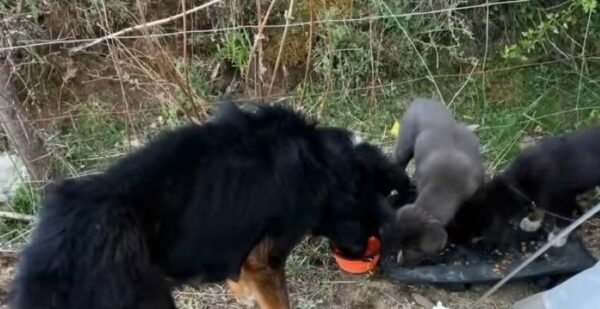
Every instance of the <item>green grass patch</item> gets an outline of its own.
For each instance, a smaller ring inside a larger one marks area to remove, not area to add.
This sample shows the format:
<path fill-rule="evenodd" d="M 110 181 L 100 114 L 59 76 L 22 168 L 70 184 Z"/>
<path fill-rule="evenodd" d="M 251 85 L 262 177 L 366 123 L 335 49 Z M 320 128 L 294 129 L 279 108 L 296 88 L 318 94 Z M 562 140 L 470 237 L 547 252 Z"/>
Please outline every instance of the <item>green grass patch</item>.
<path fill-rule="evenodd" d="M 91 97 L 86 101 L 76 105 L 72 113 L 77 115 L 71 122 L 63 124 L 59 138 L 60 152 L 63 159 L 60 171 L 62 175 L 75 176 L 82 172 L 89 172 L 101 170 L 117 158 L 124 154 L 124 145 L 127 136 L 125 115 L 112 106 L 95 97 Z"/>
<path fill-rule="evenodd" d="M 457 118 L 470 125 L 478 125 L 476 133 L 481 140 L 485 157 L 489 165 L 495 170 L 505 168 L 520 152 L 520 143 L 527 137 L 536 137 L 559 134 L 583 127 L 587 127 L 600 123 L 600 75 L 587 74 L 579 84 L 579 74 L 567 65 L 554 64 L 535 66 L 512 70 L 486 74 L 485 78 L 481 75 L 472 77 L 452 103 L 452 108 Z M 388 147 L 396 143 L 390 131 L 394 121 L 400 120 L 410 96 L 436 97 L 430 81 L 424 79 L 409 83 L 398 83 L 393 86 L 378 88 L 373 94 L 372 90 L 326 92 L 324 86 L 308 88 L 302 108 L 326 124 L 340 126 L 359 132 L 375 143 Z M 441 78 L 436 80 L 448 102 L 465 82 L 466 76 Z M 597 72 L 598 64 L 590 63 L 590 72 Z"/>

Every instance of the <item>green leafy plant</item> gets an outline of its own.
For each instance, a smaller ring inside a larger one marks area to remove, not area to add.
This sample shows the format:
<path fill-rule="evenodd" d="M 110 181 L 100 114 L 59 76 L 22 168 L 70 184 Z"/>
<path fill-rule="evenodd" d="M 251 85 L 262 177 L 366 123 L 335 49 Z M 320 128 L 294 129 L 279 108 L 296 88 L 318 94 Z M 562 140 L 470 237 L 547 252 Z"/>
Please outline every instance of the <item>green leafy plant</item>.
<path fill-rule="evenodd" d="M 239 30 L 235 31 L 231 31 L 225 32 L 221 42 L 218 46 L 218 54 L 225 60 L 232 64 L 237 69 L 242 72 L 247 71 L 248 61 L 251 49 L 251 42 L 247 33 L 243 30 Z"/>
<path fill-rule="evenodd" d="M 576 16 L 578 9 L 587 14 L 593 14 L 597 8 L 598 0 L 571 0 L 570 4 L 562 10 L 558 12 L 548 12 L 538 24 L 522 33 L 522 37 L 517 43 L 505 46 L 501 56 L 505 59 L 514 59 L 527 60 L 529 55 L 540 48 L 551 39 L 559 35 L 563 31 L 568 29 L 576 23 Z"/>
<path fill-rule="evenodd" d="M 590 13 L 594 13 L 596 9 L 598 6 L 598 1 L 596 0 L 574 0 L 574 2 L 580 6 L 583 10 L 584 12 L 588 14 Z"/>
<path fill-rule="evenodd" d="M 59 138 L 65 146 L 61 151 L 65 159 L 63 168 L 66 169 L 60 172 L 70 174 L 76 174 L 81 171 L 97 170 L 105 167 L 117 156 L 124 150 L 120 147 L 126 139 L 126 123 L 122 118 L 106 112 L 108 104 L 100 99 L 92 96 L 83 102 L 79 102 L 73 112 L 78 115 L 70 124 L 63 127 Z"/>
<path fill-rule="evenodd" d="M 25 0 L 25 5 L 27 9 L 27 10 L 32 16 L 37 17 L 39 14 L 39 5 L 38 0 Z"/>
<path fill-rule="evenodd" d="M 40 199 L 39 193 L 32 187 L 28 185 L 21 185 L 16 191 L 11 204 L 13 211 L 23 214 L 27 214 L 32 215 L 36 213 Z"/>

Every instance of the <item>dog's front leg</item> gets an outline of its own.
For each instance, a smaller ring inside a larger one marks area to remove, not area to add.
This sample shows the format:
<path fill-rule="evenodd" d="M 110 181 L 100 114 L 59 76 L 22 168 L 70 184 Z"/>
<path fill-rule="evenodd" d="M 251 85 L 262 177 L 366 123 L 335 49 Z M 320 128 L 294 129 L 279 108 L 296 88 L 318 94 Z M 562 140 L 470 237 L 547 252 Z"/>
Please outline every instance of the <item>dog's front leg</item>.
<path fill-rule="evenodd" d="M 252 289 L 251 283 L 248 279 L 248 277 L 243 267 L 241 273 L 237 281 L 229 280 L 227 282 L 228 286 L 234 297 L 237 303 L 246 307 L 254 307 L 256 298 Z"/>
<path fill-rule="evenodd" d="M 289 309 L 289 298 L 288 296 L 284 268 L 278 269 L 272 269 L 267 267 L 265 268 L 260 268 L 249 271 L 250 276 L 253 282 L 254 292 L 258 304 L 261 309 Z"/>
<path fill-rule="evenodd" d="M 261 309 L 289 309 L 289 298 L 287 290 L 285 274 L 285 261 L 288 253 L 287 246 L 293 242 L 286 242 L 279 240 L 265 239 L 251 251 L 242 266 L 238 282 L 228 281 L 228 284 L 236 299 L 241 304 L 251 306 L 257 303 Z"/>
<path fill-rule="evenodd" d="M 253 265 L 245 264 L 242 268 L 239 280 L 237 282 L 230 280 L 228 282 L 229 287 L 238 303 L 248 307 L 252 307 L 257 303 L 261 309 L 285 309 L 289 308 L 289 301 L 286 284 L 285 273 L 284 268 L 277 270 L 259 265 Z"/>
<path fill-rule="evenodd" d="M 256 268 L 243 266 L 240 277 L 237 282 L 229 280 L 228 285 L 238 303 L 244 306 L 253 307 L 257 303 L 261 309 L 289 309 L 289 299 L 287 289 L 284 269 L 277 270 L 266 268 Z"/>
<path fill-rule="evenodd" d="M 262 309 L 289 309 L 289 299 L 287 289 L 284 269 L 272 269 L 261 265 L 245 263 L 242 268 L 239 280 L 236 282 L 229 280 L 228 285 L 238 303 L 245 306 L 252 307 L 256 304 Z"/>
<path fill-rule="evenodd" d="M 577 208 L 576 196 L 567 196 L 567 195 L 562 198 L 555 200 L 556 201 L 548 205 L 548 211 L 551 216 L 553 216 L 553 222 L 554 222 L 552 231 L 548 234 L 548 241 L 551 241 L 557 237 L 562 231 L 565 228 L 573 221 L 571 218 L 574 212 Z M 568 235 L 558 240 L 554 245 L 554 247 L 563 247 L 568 240 Z"/>
<path fill-rule="evenodd" d="M 533 208 L 532 212 L 522 219 L 519 226 L 522 231 L 529 232 L 535 232 L 539 230 L 542 225 L 545 215 L 544 209 L 538 207 L 534 209 Z"/>

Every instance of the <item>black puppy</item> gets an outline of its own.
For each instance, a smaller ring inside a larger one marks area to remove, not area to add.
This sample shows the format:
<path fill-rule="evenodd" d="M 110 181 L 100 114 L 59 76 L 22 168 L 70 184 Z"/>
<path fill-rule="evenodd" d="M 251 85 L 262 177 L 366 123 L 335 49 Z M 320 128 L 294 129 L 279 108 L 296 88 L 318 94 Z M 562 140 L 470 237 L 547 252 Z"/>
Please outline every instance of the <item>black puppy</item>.
<path fill-rule="evenodd" d="M 393 185 L 372 182 L 377 175 L 388 175 L 386 166 L 376 148 L 366 144 L 354 145 L 352 133 L 341 129 L 316 127 L 292 111 L 280 107 L 256 106 L 252 112 L 242 111 L 232 103 L 226 103 L 212 120 L 203 125 L 189 125 L 164 134 L 145 147 L 125 157 L 101 174 L 58 183 L 45 197 L 37 226 L 31 241 L 21 254 L 16 280 L 10 294 L 11 307 L 17 309 L 53 308 L 68 309 L 175 308 L 170 283 L 183 283 L 191 279 L 212 282 L 230 279 L 230 286 L 239 302 L 255 301 L 263 308 L 289 308 L 284 271 L 285 260 L 292 249 L 307 233 L 326 236 L 347 255 L 360 255 L 364 250 L 369 236 L 377 232 L 384 203 L 383 197 Z M 398 176 L 392 176 L 389 181 L 397 183 Z"/>
<path fill-rule="evenodd" d="M 495 212 L 494 221 L 488 223 L 492 231 L 487 233 L 492 237 L 502 235 L 501 230 L 506 224 L 511 216 L 526 208 L 533 206 L 534 210 L 526 217 L 521 220 L 520 227 L 523 231 L 533 232 L 540 228 L 546 211 L 554 220 L 555 226 L 548 236 L 549 240 L 555 238 L 560 231 L 569 224 L 574 212 L 578 209 L 576 201 L 577 195 L 584 193 L 600 185 L 600 125 L 559 136 L 545 138 L 538 144 L 527 149 L 513 162 L 511 166 L 485 186 L 483 203 Z M 560 247 L 566 243 L 567 238 L 559 239 L 555 246 Z"/>

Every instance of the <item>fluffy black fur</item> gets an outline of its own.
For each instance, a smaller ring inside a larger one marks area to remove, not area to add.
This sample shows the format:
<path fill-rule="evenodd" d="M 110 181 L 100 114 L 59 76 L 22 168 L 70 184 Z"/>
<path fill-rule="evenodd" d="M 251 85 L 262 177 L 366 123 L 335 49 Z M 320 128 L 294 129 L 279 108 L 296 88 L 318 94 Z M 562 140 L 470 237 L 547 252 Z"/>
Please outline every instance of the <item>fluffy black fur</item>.
<path fill-rule="evenodd" d="M 136 308 L 176 308 L 170 293 L 171 283 L 181 283 L 192 279 L 211 282 L 237 277 L 244 259 L 257 244 L 268 237 L 275 243 L 269 257 L 269 265 L 280 268 L 293 247 L 308 233 L 324 236 L 350 256 L 363 253 L 369 236 L 377 232 L 384 203 L 382 199 L 394 185 L 372 180 L 389 174 L 377 149 L 366 144 L 355 149 L 349 131 L 332 128 L 318 128 L 295 113 L 280 107 L 257 106 L 252 113 L 243 111 L 226 102 L 212 120 L 203 125 L 189 125 L 164 134 L 140 150 L 125 157 L 101 174 L 59 183 L 45 197 L 37 226 L 30 242 L 22 253 L 10 299 L 11 306 L 16 309 L 55 308 L 65 309 Z M 389 180 L 397 184 L 400 176 L 392 175 Z"/>
<path fill-rule="evenodd" d="M 483 192 L 470 201 L 463 216 L 463 220 L 479 224 L 478 232 L 490 242 L 501 243 L 506 242 L 507 228 L 510 218 L 531 209 L 532 203 L 536 206 L 564 217 L 571 218 L 578 209 L 576 198 L 578 194 L 582 194 L 600 185 L 600 126 L 580 130 L 559 136 L 545 138 L 538 144 L 527 149 L 501 174 L 485 185 Z M 555 218 L 555 224 L 560 229 L 568 225 L 569 221 Z M 479 221 L 467 218 L 479 218 Z"/>

